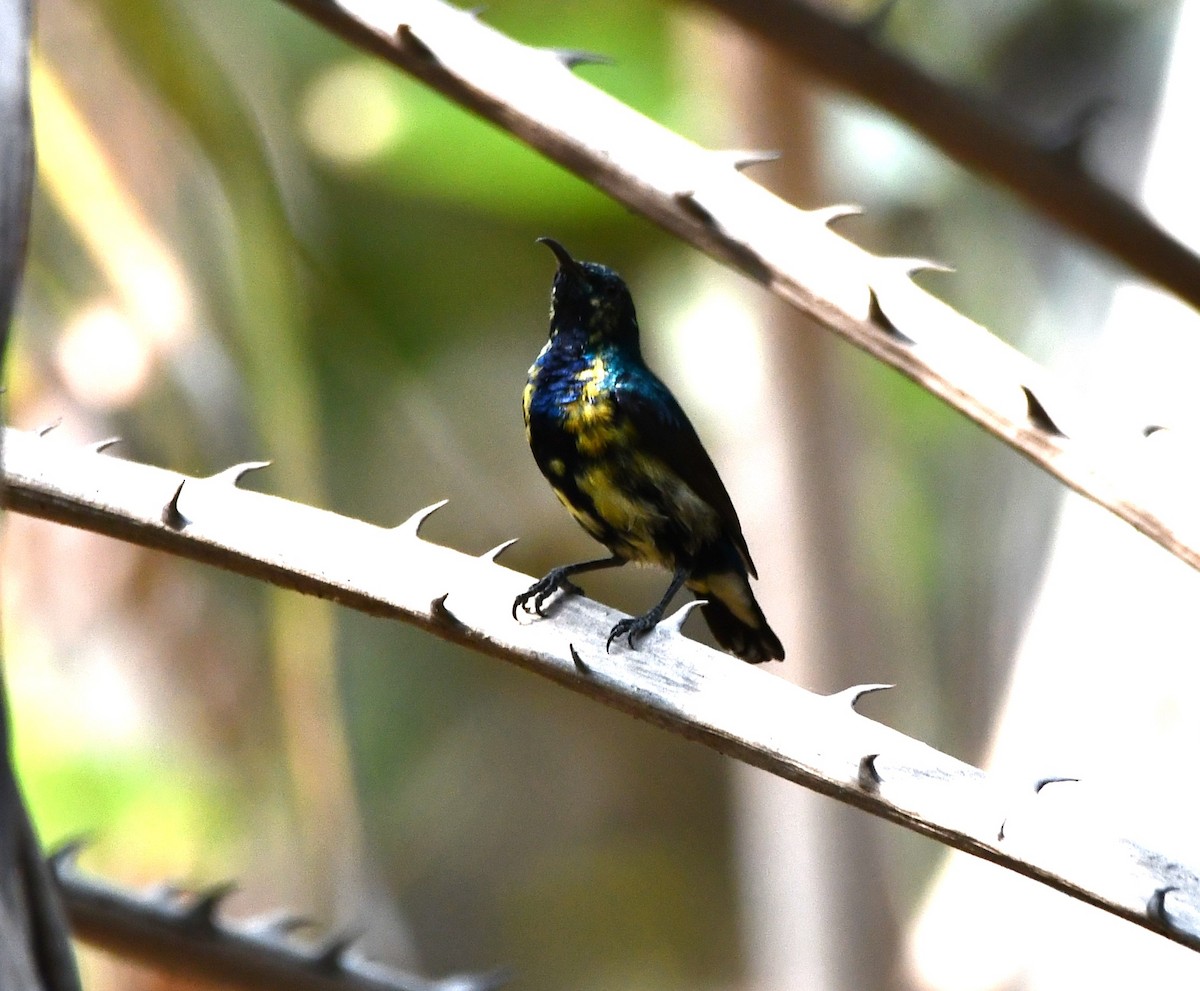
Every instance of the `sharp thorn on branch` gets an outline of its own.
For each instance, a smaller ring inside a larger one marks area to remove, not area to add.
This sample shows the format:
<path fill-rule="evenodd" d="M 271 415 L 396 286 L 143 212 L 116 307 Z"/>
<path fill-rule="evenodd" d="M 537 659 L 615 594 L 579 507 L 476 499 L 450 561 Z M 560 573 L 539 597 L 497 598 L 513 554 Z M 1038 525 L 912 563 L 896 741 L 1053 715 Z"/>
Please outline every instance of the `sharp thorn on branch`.
<path fill-rule="evenodd" d="M 92 841 L 88 835 L 80 835 L 68 839 L 60 844 L 47 855 L 47 863 L 52 873 L 57 877 L 75 869 L 79 853 Z"/>
<path fill-rule="evenodd" d="M 695 599 L 685 603 L 672 614 L 663 618 L 658 624 L 658 628 L 667 630 L 682 635 L 682 628 L 693 611 L 707 604 L 707 599 Z"/>
<path fill-rule="evenodd" d="M 215 928 L 219 908 L 237 889 L 237 883 L 233 881 L 226 881 L 197 892 L 194 900 L 184 913 L 183 918 L 188 925 L 205 929 Z"/>
<path fill-rule="evenodd" d="M 569 643 L 569 652 L 575 667 L 578 672 L 585 675 L 591 673 L 591 669 L 589 665 L 583 661 L 573 643 Z"/>
<path fill-rule="evenodd" d="M 568 48 L 549 48 L 545 50 L 570 71 L 581 65 L 591 64 L 598 65 L 614 65 L 614 60 L 608 56 L 584 50 Z"/>
<path fill-rule="evenodd" d="M 1079 779 L 1075 777 L 1063 776 L 1048 776 L 1039 779 L 1035 782 L 1034 789 L 1035 794 L 1039 794 L 1048 785 L 1059 783 L 1078 783 Z"/>
<path fill-rule="evenodd" d="M 900 330 L 883 310 L 876 290 L 870 286 L 868 317 L 871 323 L 899 342 L 910 346 L 915 344 L 914 340 Z"/>
<path fill-rule="evenodd" d="M 851 217 L 861 216 L 864 212 L 861 206 L 854 204 L 835 204 L 830 206 L 808 211 L 808 215 L 819 221 L 824 227 L 833 228 L 840 220 Z"/>
<path fill-rule="evenodd" d="M 740 172 L 757 165 L 777 161 L 782 157 L 782 153 L 777 150 L 730 149 L 717 151 L 712 153 Z"/>
<path fill-rule="evenodd" d="M 312 960 L 312 964 L 315 969 L 325 972 L 341 972 L 345 970 L 349 952 L 351 948 L 361 937 L 361 932 L 351 932 L 332 937 L 318 949 Z"/>
<path fill-rule="evenodd" d="M 1180 890 L 1177 885 L 1165 885 L 1156 889 L 1148 900 L 1146 910 L 1147 916 L 1169 927 L 1173 926 L 1166 908 L 1166 896 L 1172 892 Z"/>
<path fill-rule="evenodd" d="M 687 190 L 676 193 L 673 198 L 683 211 L 693 218 L 710 227 L 716 226 L 716 221 L 712 213 L 703 206 L 696 200 L 694 191 Z"/>
<path fill-rule="evenodd" d="M 1087 148 L 1103 119 L 1114 107 L 1117 101 L 1107 96 L 1102 96 L 1090 102 L 1060 125 L 1056 132 L 1041 142 L 1044 151 L 1066 165 L 1076 169 L 1082 169 Z"/>
<path fill-rule="evenodd" d="M 877 38 L 883 31 L 899 3 L 899 0 L 882 0 L 875 10 L 859 21 L 856 25 L 857 32 L 871 38 Z"/>
<path fill-rule="evenodd" d="M 435 991 L 495 991 L 512 981 L 513 975 L 510 968 L 500 968 L 489 972 L 474 974 L 465 974 L 451 975 L 437 981 Z"/>
<path fill-rule="evenodd" d="M 954 267 L 932 259 L 913 257 L 911 258 L 891 258 L 885 260 L 901 269 L 905 275 L 910 277 L 924 271 L 930 271 L 942 273 L 952 273 L 956 271 Z"/>
<path fill-rule="evenodd" d="M 876 792 L 882 781 L 876 765 L 878 754 L 868 754 L 861 758 L 858 766 L 857 779 L 860 789 L 869 792 Z"/>
<path fill-rule="evenodd" d="M 1169 429 L 1163 425 L 1151 424 L 1144 427 L 1142 431 L 1143 438 L 1148 438 L 1155 434 Z"/>
<path fill-rule="evenodd" d="M 235 486 L 248 474 L 271 466 L 272 461 L 252 461 L 234 465 L 208 477 L 206 481 L 229 484 Z"/>
<path fill-rule="evenodd" d="M 431 505 L 419 510 L 402 523 L 393 528 L 393 532 L 401 533 L 413 537 L 418 537 L 424 524 L 434 513 L 448 504 L 449 499 L 443 499 Z"/>
<path fill-rule="evenodd" d="M 460 628 L 466 627 L 448 608 L 446 602 L 450 593 L 448 592 L 430 601 L 430 616 L 437 622 L 444 625 Z"/>
<path fill-rule="evenodd" d="M 826 697 L 831 700 L 848 705 L 857 712 L 857 705 L 862 698 L 870 694 L 893 689 L 895 684 L 872 683 L 852 686 Z"/>
<path fill-rule="evenodd" d="M 93 443 L 87 446 L 87 449 L 96 454 L 100 454 L 122 441 L 122 438 L 118 436 L 112 436 Z"/>
<path fill-rule="evenodd" d="M 243 923 L 242 928 L 254 934 L 285 938 L 298 930 L 312 928 L 315 924 L 313 919 L 285 910 L 281 910 L 247 920 Z"/>
<path fill-rule="evenodd" d="M 409 24 L 399 24 L 395 33 L 397 45 L 401 51 L 426 61 L 436 61 L 436 57 L 432 50 L 414 32 Z"/>
<path fill-rule="evenodd" d="M 1005 840 L 1006 830 L 1007 818 L 1002 821 L 997 833 L 997 842 L 1001 842 Z"/>
<path fill-rule="evenodd" d="M 161 518 L 164 525 L 173 530 L 179 531 L 185 528 L 190 521 L 181 512 L 178 505 L 179 499 L 187 480 L 183 479 L 179 483 L 171 498 L 164 507 Z"/>
<path fill-rule="evenodd" d="M 36 433 L 38 437 L 44 437 L 62 425 L 63 419 L 60 415 L 59 417 L 37 429 Z"/>
<path fill-rule="evenodd" d="M 1028 420 L 1034 427 L 1052 436 L 1063 437 L 1067 436 L 1050 416 L 1042 403 L 1028 386 L 1021 385 L 1026 401 Z"/>
<path fill-rule="evenodd" d="M 480 555 L 480 559 L 489 561 L 496 563 L 501 555 L 515 544 L 519 538 L 513 538 L 504 541 Z"/>

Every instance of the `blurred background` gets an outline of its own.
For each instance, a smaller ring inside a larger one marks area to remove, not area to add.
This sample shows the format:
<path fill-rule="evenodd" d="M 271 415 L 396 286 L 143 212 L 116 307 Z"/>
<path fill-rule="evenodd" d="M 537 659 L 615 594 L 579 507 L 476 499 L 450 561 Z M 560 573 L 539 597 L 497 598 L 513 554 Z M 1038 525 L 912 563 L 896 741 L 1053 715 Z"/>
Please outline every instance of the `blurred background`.
<path fill-rule="evenodd" d="M 632 284 L 648 358 L 691 413 L 737 503 L 761 576 L 758 592 L 789 653 L 771 672 L 822 693 L 869 681 L 901 686 L 864 704 L 869 714 L 964 760 L 1044 773 L 1076 771 L 1098 737 L 1112 745 L 1090 770 L 1128 782 L 1114 755 L 1134 747 L 1169 779 L 1200 724 L 1177 680 L 1193 658 L 1185 619 L 1195 580 L 1142 540 L 1123 557 L 1124 525 L 1100 517 L 1066 530 L 1079 505 L 1045 475 L 895 374 L 799 320 L 755 285 L 683 246 L 521 145 L 271 0 L 41 0 L 34 92 L 40 175 L 24 299 L 9 360 L 9 422 L 76 445 L 119 434 L 115 455 L 202 475 L 248 459 L 274 459 L 249 485 L 387 526 L 444 497 L 424 536 L 471 553 L 519 536 L 505 563 L 534 575 L 595 553 L 539 476 L 523 440 L 519 401 L 527 367 L 544 342 L 552 258 L 533 239 L 552 234 L 579 257 L 611 264 Z M 1031 883 L 966 873 L 937 846 L 425 634 L 137 547 L 9 514 L 4 531 L 4 650 L 19 770 L 44 841 L 90 834 L 82 866 L 128 886 L 238 879 L 235 916 L 291 907 L 333 929 L 361 929 L 367 955 L 430 975 L 512 966 L 515 988 L 542 989 L 823 989 L 1072 987 L 1061 961 L 1105 960 L 1093 937 L 1060 921 L 1065 897 L 1040 895 L 1047 917 L 1022 907 Z M 525 43 L 601 51 L 616 63 L 578 70 L 597 85 L 704 146 L 778 148 L 784 157 L 752 175 L 802 208 L 854 201 L 866 209 L 838 230 L 873 251 L 940 258 L 959 269 L 921 282 L 1103 404 L 1115 392 L 1147 422 L 1193 422 L 1196 319 L 922 144 L 902 127 L 812 81 L 701 3 L 493 0 L 484 20 Z M 1088 167 L 1194 237 L 1194 154 L 1171 145 L 1148 172 L 1152 146 L 1187 133 L 1192 80 L 1163 85 L 1200 45 L 1196 5 L 1152 0 L 903 0 L 885 24 L 883 43 L 1050 135 L 1099 101 L 1110 102 L 1083 154 Z M 89 989 L 169 989 L 184 985 L 81 948 Z M 602 573 L 584 584 L 600 600 L 636 612 L 660 595 L 664 575 Z M 1020 709 L 1019 698 L 1048 698 L 1039 680 L 1064 658 L 1085 666 L 1068 704 Z M 1163 959 L 1195 980 L 1194 954 L 1135 932 L 1139 978 Z M 1099 961 L 1087 987 L 1128 986 L 1127 973 Z M 830 4 L 848 19 L 869 15 L 872 3 Z M 1139 636 L 1152 609 L 1158 640 Z M 1134 692 L 1137 718 L 1119 715 Z"/>

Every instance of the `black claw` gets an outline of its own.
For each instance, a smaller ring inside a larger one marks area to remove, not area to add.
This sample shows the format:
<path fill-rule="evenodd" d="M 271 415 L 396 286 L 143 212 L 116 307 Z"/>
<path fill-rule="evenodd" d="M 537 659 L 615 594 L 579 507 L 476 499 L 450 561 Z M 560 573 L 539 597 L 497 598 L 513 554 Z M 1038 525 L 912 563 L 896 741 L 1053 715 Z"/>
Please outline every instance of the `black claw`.
<path fill-rule="evenodd" d="M 512 611 L 514 620 L 518 619 L 517 613 L 519 608 L 528 613 L 533 613 L 540 617 L 546 616 L 542 606 L 559 590 L 566 594 L 582 595 L 583 591 L 567 577 L 565 568 L 558 568 L 553 570 L 514 600 Z"/>
<path fill-rule="evenodd" d="M 637 649 L 635 639 L 643 636 L 657 625 L 662 617 L 662 610 L 654 609 L 649 612 L 637 617 L 623 619 L 613 626 L 606 643 L 606 652 L 610 652 L 612 642 L 625 635 L 629 648 Z"/>
<path fill-rule="evenodd" d="M 161 516 L 163 524 L 174 530 L 182 530 L 190 521 L 179 511 L 178 501 L 187 479 L 180 482 L 172 497 L 164 508 Z"/>

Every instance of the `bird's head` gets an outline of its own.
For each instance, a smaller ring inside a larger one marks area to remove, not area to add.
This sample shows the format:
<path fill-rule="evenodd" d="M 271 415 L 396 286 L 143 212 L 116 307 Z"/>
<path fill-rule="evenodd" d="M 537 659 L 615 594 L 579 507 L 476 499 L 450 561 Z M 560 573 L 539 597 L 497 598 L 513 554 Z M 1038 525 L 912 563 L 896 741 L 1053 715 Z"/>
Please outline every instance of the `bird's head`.
<path fill-rule="evenodd" d="M 551 300 L 551 338 L 562 332 L 585 335 L 589 344 L 610 343 L 638 346 L 638 326 L 633 302 L 627 285 L 615 271 L 597 263 L 575 260 L 560 243 L 550 237 L 540 237 L 538 242 L 546 245 L 560 262 L 553 281 Z"/>

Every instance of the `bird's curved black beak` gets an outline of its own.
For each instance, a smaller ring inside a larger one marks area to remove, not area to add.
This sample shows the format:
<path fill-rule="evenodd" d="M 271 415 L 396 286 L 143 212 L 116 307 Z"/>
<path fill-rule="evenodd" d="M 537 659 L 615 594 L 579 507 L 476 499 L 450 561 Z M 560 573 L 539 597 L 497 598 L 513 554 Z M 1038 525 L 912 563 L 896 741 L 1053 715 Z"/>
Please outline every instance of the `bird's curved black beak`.
<path fill-rule="evenodd" d="M 544 236 L 536 239 L 537 243 L 546 245 L 555 255 L 559 263 L 560 268 L 576 275 L 582 274 L 579 264 L 559 242 L 552 238 Z"/>

